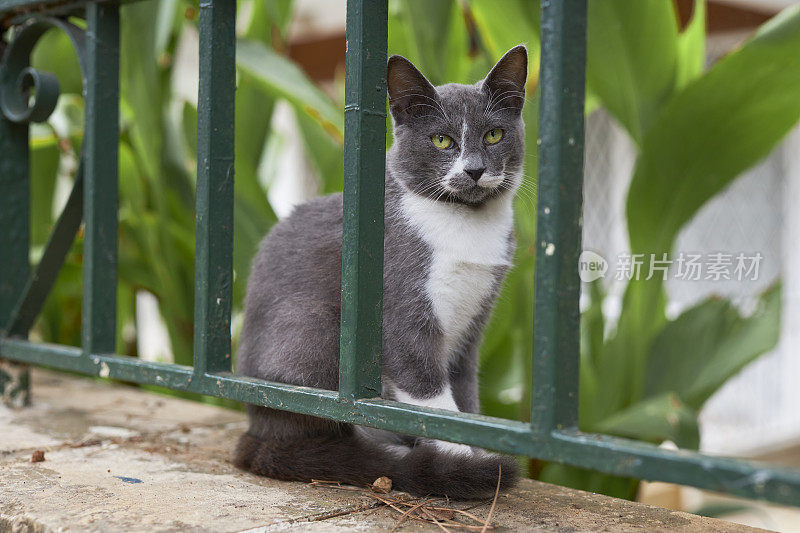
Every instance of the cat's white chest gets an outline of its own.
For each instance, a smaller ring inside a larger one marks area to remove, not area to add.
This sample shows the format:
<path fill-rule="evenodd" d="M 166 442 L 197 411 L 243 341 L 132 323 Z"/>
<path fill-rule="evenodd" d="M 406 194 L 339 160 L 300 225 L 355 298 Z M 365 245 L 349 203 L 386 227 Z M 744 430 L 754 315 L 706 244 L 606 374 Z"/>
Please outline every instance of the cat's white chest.
<path fill-rule="evenodd" d="M 407 219 L 431 249 L 432 255 L 426 285 L 426 291 L 434 312 L 444 334 L 445 354 L 449 357 L 457 348 L 464 335 L 491 295 L 495 284 L 497 267 L 510 265 L 508 237 L 513 225 L 513 214 L 510 199 L 500 199 L 478 211 L 464 206 L 447 204 L 408 193 L 403 196 L 402 207 Z"/>
<path fill-rule="evenodd" d="M 489 297 L 495 282 L 494 268 L 491 266 L 457 261 L 435 253 L 426 287 L 434 311 L 444 333 L 444 351 L 448 356 L 452 354 Z"/>

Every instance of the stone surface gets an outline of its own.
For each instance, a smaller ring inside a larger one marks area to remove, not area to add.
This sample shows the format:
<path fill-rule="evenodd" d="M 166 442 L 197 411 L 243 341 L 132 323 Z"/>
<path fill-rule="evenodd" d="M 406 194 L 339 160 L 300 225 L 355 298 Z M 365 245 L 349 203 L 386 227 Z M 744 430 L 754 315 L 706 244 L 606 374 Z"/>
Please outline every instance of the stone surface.
<path fill-rule="evenodd" d="M 265 531 L 391 531 L 400 515 L 370 496 L 357 491 L 270 480 L 239 471 L 229 463 L 231 450 L 246 424 L 242 413 L 85 378 L 77 378 L 35 369 L 33 373 L 33 405 L 23 409 L 0 408 L 0 531 Z M 725 522 L 525 480 L 515 490 L 499 496 L 492 520 L 498 531 L 703 531 L 740 532 L 757 530 Z M 458 504 L 483 519 L 488 513 L 490 501 Z M 441 531 L 436 525 L 407 521 L 397 531 Z M 30 462 L 35 450 L 45 451 L 44 462 Z"/>

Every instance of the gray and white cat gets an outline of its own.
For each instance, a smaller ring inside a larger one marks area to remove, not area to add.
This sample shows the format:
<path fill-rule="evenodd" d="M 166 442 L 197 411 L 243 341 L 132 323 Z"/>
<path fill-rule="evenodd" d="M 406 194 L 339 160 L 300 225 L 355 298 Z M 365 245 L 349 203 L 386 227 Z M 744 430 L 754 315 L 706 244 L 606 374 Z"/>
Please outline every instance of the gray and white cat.
<path fill-rule="evenodd" d="M 479 412 L 477 362 L 480 337 L 514 252 L 512 200 L 522 179 L 524 128 L 521 116 L 527 73 L 527 51 L 520 45 L 507 52 L 486 77 L 474 85 L 447 84 L 435 88 L 407 59 L 395 55 L 388 60 L 388 93 L 394 128 L 394 144 L 387 154 L 386 174 L 382 397 L 416 405 L 473 413 Z M 275 226 L 261 244 L 248 285 L 244 326 L 238 356 L 240 374 L 290 384 L 337 390 L 338 383 L 342 218 L 342 195 L 336 194 L 311 200 Z M 514 459 L 458 444 L 406 436 L 262 407 L 249 406 L 250 430 L 240 438 L 235 463 L 256 473 L 280 479 L 300 480 L 325 479 L 365 486 L 381 476 L 391 477 L 395 488 L 420 495 L 435 494 L 458 498 L 482 498 L 493 494 L 501 465 L 503 488 L 516 482 L 517 470 Z"/>

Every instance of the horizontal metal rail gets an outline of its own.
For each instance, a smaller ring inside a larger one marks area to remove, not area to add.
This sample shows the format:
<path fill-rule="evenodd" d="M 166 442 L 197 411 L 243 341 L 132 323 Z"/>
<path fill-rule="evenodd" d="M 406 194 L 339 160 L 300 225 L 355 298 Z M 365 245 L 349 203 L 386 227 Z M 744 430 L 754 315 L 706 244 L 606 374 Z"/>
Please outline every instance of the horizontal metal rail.
<path fill-rule="evenodd" d="M 695 452 L 665 449 L 649 444 L 625 439 L 582 433 L 574 429 L 553 431 L 546 434 L 534 432 L 527 423 L 479 415 L 420 407 L 382 399 L 347 400 L 334 391 L 267 382 L 223 372 L 197 375 L 191 367 L 162 363 L 144 362 L 132 357 L 98 354 L 83 359 L 79 348 L 37 344 L 19 340 L 2 340 L 0 344 L 0 353 L 6 359 L 136 383 L 153 384 L 176 390 L 192 392 L 418 436 L 454 441 L 513 454 L 519 454 L 601 471 L 609 474 L 692 485 L 701 488 L 792 505 L 800 503 L 800 471 L 767 467 L 733 459 L 706 456 Z"/>

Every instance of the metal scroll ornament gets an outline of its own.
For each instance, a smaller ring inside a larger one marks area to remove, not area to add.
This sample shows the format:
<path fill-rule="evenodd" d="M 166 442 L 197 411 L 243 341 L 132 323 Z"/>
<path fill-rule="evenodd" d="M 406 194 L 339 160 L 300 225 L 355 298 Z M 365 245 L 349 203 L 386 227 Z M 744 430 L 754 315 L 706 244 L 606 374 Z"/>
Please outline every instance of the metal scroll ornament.
<path fill-rule="evenodd" d="M 0 110 L 7 120 L 18 123 L 44 122 L 52 113 L 56 106 L 60 92 L 58 80 L 53 74 L 36 70 L 30 66 L 31 54 L 36 44 L 46 31 L 55 28 L 65 31 L 77 53 L 84 86 L 86 85 L 85 42 L 84 30 L 62 19 L 35 15 L 14 28 L 13 39 L 6 49 L 0 64 Z"/>

